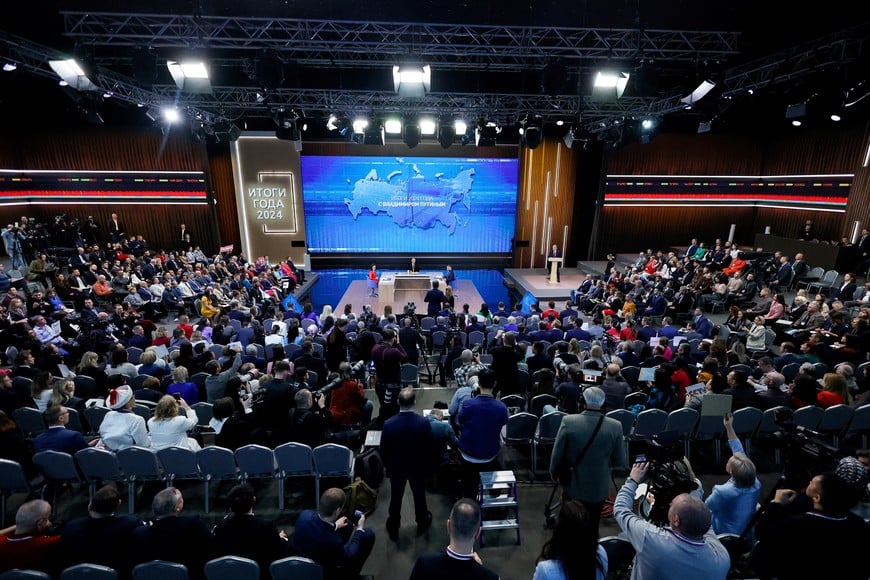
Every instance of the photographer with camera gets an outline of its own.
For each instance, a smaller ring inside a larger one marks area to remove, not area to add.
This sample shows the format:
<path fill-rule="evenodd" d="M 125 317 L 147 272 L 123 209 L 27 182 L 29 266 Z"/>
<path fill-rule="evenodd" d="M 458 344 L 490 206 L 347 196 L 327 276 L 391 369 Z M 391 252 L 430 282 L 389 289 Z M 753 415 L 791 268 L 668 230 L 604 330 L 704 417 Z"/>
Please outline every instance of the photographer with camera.
<path fill-rule="evenodd" d="M 329 407 L 334 424 L 344 426 L 359 424 L 367 425 L 371 420 L 373 409 L 373 403 L 366 398 L 362 384 L 354 377 L 354 373 L 361 373 L 364 369 L 364 361 L 358 361 L 352 365 L 343 361 L 339 367 L 339 384 L 331 390 Z"/>
<path fill-rule="evenodd" d="M 633 512 L 634 500 L 638 486 L 646 480 L 649 463 L 634 463 L 629 477 L 618 492 L 614 504 L 614 516 L 619 526 L 636 551 L 632 574 L 632 578 L 703 578 L 707 580 L 726 579 L 730 566 L 730 558 L 726 549 L 716 537 L 711 527 L 711 514 L 709 509 L 701 500 L 686 493 L 678 494 L 671 503 L 667 516 L 669 527 L 660 527 L 645 520 Z"/>
<path fill-rule="evenodd" d="M 387 328 L 382 334 L 382 341 L 372 348 L 372 358 L 377 379 L 376 391 L 380 405 L 378 421 L 381 425 L 389 418 L 398 413 L 397 395 L 401 387 L 401 365 L 407 361 L 408 355 L 400 343 L 394 330 Z"/>
<path fill-rule="evenodd" d="M 625 447 L 620 422 L 605 416 L 602 408 L 605 401 L 605 394 L 599 387 L 589 387 L 581 393 L 586 407 L 581 413 L 564 417 L 559 428 L 551 457 L 550 474 L 563 485 L 563 500 L 572 499 L 581 501 L 597 525 L 604 502 L 608 496 L 611 482 L 611 470 L 615 467 L 620 468 L 626 465 Z"/>
<path fill-rule="evenodd" d="M 26 236 L 17 222 L 13 224 L 8 225 L 6 229 L 2 231 L 2 235 L 6 252 L 12 260 L 11 265 L 11 270 L 20 270 L 25 264 L 23 252 L 23 243 L 26 239 Z"/>

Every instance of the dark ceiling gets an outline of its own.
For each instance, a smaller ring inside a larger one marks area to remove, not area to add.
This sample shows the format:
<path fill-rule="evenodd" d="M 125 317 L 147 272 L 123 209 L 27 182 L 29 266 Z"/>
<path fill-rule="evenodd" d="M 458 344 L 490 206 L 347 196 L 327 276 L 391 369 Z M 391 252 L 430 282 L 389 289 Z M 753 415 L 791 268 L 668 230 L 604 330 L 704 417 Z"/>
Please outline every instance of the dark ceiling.
<path fill-rule="evenodd" d="M 55 1 L 18 4 L 0 24 L 0 57 L 21 63 L 14 72 L 0 72 L 0 120 L 7 125 L 84 124 L 100 120 L 109 125 L 152 125 L 144 112 L 170 100 L 210 125 L 226 120 L 247 129 L 274 129 L 273 114 L 280 108 L 297 111 L 308 118 L 312 138 L 329 136 L 320 121 L 331 113 L 462 115 L 472 123 L 485 117 L 510 126 L 527 113 L 541 114 L 545 121 L 563 120 L 593 134 L 605 134 L 614 122 L 651 114 L 660 117 L 664 131 L 695 132 L 700 121 L 712 121 L 713 131 L 743 131 L 764 126 L 782 126 L 787 105 L 806 101 L 810 124 L 828 122 L 829 111 L 856 100 L 844 115 L 844 122 L 868 120 L 868 76 L 869 3 L 836 2 L 801 10 L 792 3 L 739 0 L 724 2 L 666 0 L 644 1 L 467 0 L 463 2 L 423 0 L 219 1 L 206 2 L 93 0 L 85 2 Z M 213 95 L 193 95 L 177 91 L 163 63 L 185 49 L 195 50 L 209 59 Z M 432 64 L 432 94 L 421 100 L 398 99 L 393 92 L 390 66 L 410 56 Z M 98 91 L 86 94 L 58 87 L 46 60 L 62 53 L 76 54 L 95 66 Z M 621 102 L 603 103 L 590 100 L 591 76 L 598 66 L 609 63 L 624 66 L 633 74 Z M 717 81 L 716 91 L 687 111 L 678 100 L 706 77 Z M 266 54 L 275 60 L 284 80 L 270 83 L 258 63 Z M 145 52 L 159 65 L 152 83 L 136 56 Z M 258 92 L 267 96 L 264 102 L 255 101 Z"/>

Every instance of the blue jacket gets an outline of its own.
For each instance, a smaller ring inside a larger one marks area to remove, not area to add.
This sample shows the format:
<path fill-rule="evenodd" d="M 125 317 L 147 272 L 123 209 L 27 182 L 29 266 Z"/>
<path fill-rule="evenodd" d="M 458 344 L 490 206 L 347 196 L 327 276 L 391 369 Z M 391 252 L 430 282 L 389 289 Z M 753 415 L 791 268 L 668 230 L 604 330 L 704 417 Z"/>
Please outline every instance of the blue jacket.
<path fill-rule="evenodd" d="M 60 426 L 55 427 L 50 427 L 35 437 L 33 442 L 35 452 L 50 450 L 68 453 L 72 455 L 78 451 L 87 447 L 87 443 L 82 434 L 77 431 Z"/>

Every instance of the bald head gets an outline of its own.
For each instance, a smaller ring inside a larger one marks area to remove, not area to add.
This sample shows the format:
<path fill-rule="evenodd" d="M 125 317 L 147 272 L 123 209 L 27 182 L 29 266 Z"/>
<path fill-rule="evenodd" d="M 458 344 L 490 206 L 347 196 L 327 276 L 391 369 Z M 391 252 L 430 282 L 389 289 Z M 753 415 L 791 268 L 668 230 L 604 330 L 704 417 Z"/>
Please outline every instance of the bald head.
<path fill-rule="evenodd" d="M 668 515 L 670 525 L 673 530 L 687 537 L 694 539 L 701 539 L 710 528 L 712 516 L 710 510 L 703 501 L 693 496 L 684 493 L 677 496 L 672 502 Z"/>

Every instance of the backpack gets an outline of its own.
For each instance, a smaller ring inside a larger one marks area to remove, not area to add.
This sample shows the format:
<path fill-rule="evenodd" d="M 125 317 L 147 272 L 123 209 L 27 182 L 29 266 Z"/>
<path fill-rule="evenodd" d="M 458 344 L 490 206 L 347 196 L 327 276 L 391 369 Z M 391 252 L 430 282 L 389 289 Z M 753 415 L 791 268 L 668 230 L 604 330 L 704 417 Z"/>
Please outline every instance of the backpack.
<path fill-rule="evenodd" d="M 371 488 L 377 490 L 384 479 L 385 475 L 383 460 L 377 448 L 369 448 L 362 452 L 356 459 L 354 465 L 354 473 L 356 477 L 361 479 Z"/>
<path fill-rule="evenodd" d="M 363 480 L 359 477 L 356 477 L 353 483 L 344 488 L 346 496 L 346 513 L 351 514 L 357 509 L 367 516 L 373 512 L 377 504 L 377 490 L 372 488 Z"/>

